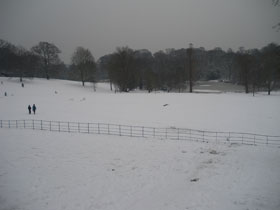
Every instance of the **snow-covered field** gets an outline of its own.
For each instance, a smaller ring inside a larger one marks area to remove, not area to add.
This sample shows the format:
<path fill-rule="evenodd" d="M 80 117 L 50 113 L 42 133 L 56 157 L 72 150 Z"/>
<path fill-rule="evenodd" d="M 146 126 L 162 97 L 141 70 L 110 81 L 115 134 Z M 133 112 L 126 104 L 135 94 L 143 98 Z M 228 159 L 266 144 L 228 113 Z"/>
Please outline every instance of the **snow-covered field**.
<path fill-rule="evenodd" d="M 108 84 L 101 83 L 97 85 L 97 92 L 93 91 L 92 83 L 83 88 L 80 82 L 76 82 L 57 80 L 34 79 L 25 81 L 25 86 L 23 89 L 18 79 L 9 79 L 0 77 L 0 81 L 4 82 L 0 87 L 1 119 L 30 119 L 51 120 L 110 123 L 134 125 L 160 127 L 177 127 L 194 129 L 218 131 L 247 132 L 271 135 L 280 135 L 279 123 L 280 121 L 280 93 L 272 92 L 272 96 L 267 96 L 266 93 L 258 94 L 254 97 L 251 94 L 247 95 L 243 93 L 211 94 L 168 93 L 164 92 L 160 93 L 135 92 L 127 93 L 114 93 L 109 90 Z M 27 106 L 34 103 L 37 105 L 37 115 L 28 116 Z M 7 92 L 8 96 L 4 97 L 4 92 Z"/>
<path fill-rule="evenodd" d="M 149 209 L 153 210 L 188 209 L 198 210 L 211 209 L 219 210 L 226 209 L 232 210 L 237 209 L 261 209 L 276 210 L 280 209 L 280 148 L 256 146 L 199 143 L 184 141 L 174 141 L 84 134 L 54 133 L 43 131 L 0 129 L 0 210 L 15 210 L 84 209 L 93 210 L 97 209 L 112 210 Z M 280 135 L 279 125 L 280 121 L 280 93 L 272 93 L 271 97 L 261 93 L 254 96 L 240 93 L 204 94 L 172 93 L 145 93 L 141 92 L 123 93 L 111 93 L 107 84 L 97 84 L 97 91 L 93 92 L 92 86 L 81 87 L 81 83 L 56 80 L 47 81 L 42 79 L 26 80 L 23 89 L 17 79 L 0 78 L 4 82 L 0 86 L 0 119 L 31 119 L 112 123 L 161 127 L 176 127 L 222 131 L 232 131 L 249 132 L 273 135 Z M 37 115 L 28 115 L 27 105 L 37 104 Z"/>

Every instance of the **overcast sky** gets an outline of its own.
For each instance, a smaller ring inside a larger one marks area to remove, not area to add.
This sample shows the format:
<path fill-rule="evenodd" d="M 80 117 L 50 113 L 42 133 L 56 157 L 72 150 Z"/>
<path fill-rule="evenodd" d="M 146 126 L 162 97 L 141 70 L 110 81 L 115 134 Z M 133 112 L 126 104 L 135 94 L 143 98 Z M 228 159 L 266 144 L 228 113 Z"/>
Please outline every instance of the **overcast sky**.
<path fill-rule="evenodd" d="M 195 47 L 203 47 L 208 50 L 219 46 L 226 51 L 229 47 L 236 51 L 241 45 L 247 48 L 260 48 L 271 42 L 280 43 L 280 33 L 271 27 L 280 22 L 280 7 L 273 7 L 270 0 L 0 0 L 0 38 L 29 49 L 40 41 L 47 41 L 53 43 L 61 49 L 62 53 L 60 57 L 68 64 L 72 54 L 77 46 L 82 46 L 90 49 L 96 60 L 101 56 L 114 52 L 117 46 L 128 46 L 133 49 L 148 49 L 153 52 L 170 48 L 180 49 L 188 47 L 189 43 L 193 43 Z"/>

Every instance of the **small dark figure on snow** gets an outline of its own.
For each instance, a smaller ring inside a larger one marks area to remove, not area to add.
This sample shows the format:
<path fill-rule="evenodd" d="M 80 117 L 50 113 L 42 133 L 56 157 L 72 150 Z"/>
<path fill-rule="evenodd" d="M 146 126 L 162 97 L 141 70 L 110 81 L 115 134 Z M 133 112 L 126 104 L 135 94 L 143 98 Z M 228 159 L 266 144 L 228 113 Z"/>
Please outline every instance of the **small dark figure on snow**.
<path fill-rule="evenodd" d="M 22 83 L 21 86 L 24 87 L 24 83 Z"/>
<path fill-rule="evenodd" d="M 33 103 L 32 110 L 35 116 L 36 108 L 35 103 L 34 105 Z"/>
<path fill-rule="evenodd" d="M 31 106 L 30 105 L 28 106 L 29 114 L 31 114 Z"/>

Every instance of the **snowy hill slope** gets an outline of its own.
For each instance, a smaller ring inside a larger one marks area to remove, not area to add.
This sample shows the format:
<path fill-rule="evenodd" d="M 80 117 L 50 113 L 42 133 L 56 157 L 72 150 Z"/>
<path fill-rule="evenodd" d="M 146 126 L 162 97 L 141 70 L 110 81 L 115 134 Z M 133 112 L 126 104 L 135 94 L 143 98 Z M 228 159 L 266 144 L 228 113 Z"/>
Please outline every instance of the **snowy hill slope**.
<path fill-rule="evenodd" d="M 166 141 L 151 139 L 142 139 L 112 136 L 106 136 L 82 134 L 54 133 L 40 131 L 0 129 L 0 209 L 29 210 L 46 210 L 53 209 L 60 210 L 64 209 L 71 210 L 128 210 L 132 209 L 137 210 L 147 209 L 158 210 L 172 210 L 187 209 L 202 210 L 206 209 L 215 210 L 259 209 L 278 210 L 280 206 L 280 183 L 279 179 L 280 171 L 280 155 L 279 148 L 275 148 L 241 145 L 220 145 L 180 141 Z"/>
<path fill-rule="evenodd" d="M 51 209 L 62 210 L 128 210 L 132 209 L 171 210 L 187 209 L 192 210 L 224 210 L 255 209 L 278 210 L 280 206 L 280 155 L 279 148 L 240 145 L 200 143 L 184 141 L 176 141 L 81 134 L 26 130 L 6 129 L 1 128 L 0 133 L 0 210 L 47 210 Z M 111 93 L 107 84 L 98 84 L 96 93 L 90 86 L 83 88 L 80 83 L 56 80 L 49 81 L 37 79 L 26 81 L 23 89 L 16 79 L 0 78 L 4 83 L 0 85 L 0 119 L 37 119 L 92 122 L 103 122 L 150 126 L 170 126 L 217 130 L 243 131 L 279 135 L 280 116 L 279 112 L 280 98 L 278 94 L 270 96 L 259 94 L 255 97 L 243 94 L 221 94 L 131 93 Z M 27 105 L 37 104 L 38 110 L 37 115 L 28 115 Z"/>
<path fill-rule="evenodd" d="M 279 93 L 274 93 L 270 96 L 263 94 L 258 94 L 255 97 L 241 93 L 213 94 L 163 93 L 149 93 L 144 92 L 118 93 L 114 93 L 109 90 L 109 85 L 104 83 L 97 84 L 97 90 L 95 93 L 91 84 L 83 88 L 80 82 L 57 80 L 34 79 L 25 81 L 25 86 L 23 89 L 17 79 L 0 78 L 3 83 L 0 88 L 1 119 L 30 119 L 71 121 L 90 122 L 100 122 L 122 124 L 159 127 L 176 127 L 205 130 L 247 132 L 271 135 L 280 135 L 279 123 L 280 121 L 280 97 Z M 34 116 L 28 116 L 27 106 L 34 103 L 37 105 L 38 113 Z M 7 92 L 8 96 L 4 97 L 4 92 Z"/>

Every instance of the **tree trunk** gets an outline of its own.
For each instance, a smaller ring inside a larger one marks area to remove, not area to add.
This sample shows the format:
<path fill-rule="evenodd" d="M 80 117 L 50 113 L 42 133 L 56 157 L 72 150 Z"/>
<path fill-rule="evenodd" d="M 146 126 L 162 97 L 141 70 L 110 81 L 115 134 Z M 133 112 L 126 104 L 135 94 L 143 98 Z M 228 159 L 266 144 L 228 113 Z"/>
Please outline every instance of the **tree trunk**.
<path fill-rule="evenodd" d="M 189 89 L 190 87 L 189 92 L 192 93 L 193 91 L 193 85 L 192 70 L 192 49 L 189 49 Z"/>
<path fill-rule="evenodd" d="M 249 78 L 248 74 L 248 70 L 246 68 L 244 71 L 245 73 L 244 77 L 244 81 L 245 91 L 247 95 L 249 92 L 249 85 L 248 76 Z"/>
<path fill-rule="evenodd" d="M 248 94 L 249 92 L 248 82 L 246 82 L 245 85 L 245 93 Z"/>
<path fill-rule="evenodd" d="M 80 72 L 81 70 L 80 74 L 81 72 L 81 76 L 82 86 L 84 86 L 85 80 L 84 73 L 84 69 L 81 68 Z"/>
<path fill-rule="evenodd" d="M 253 96 L 255 96 L 255 82 L 253 82 Z"/>
<path fill-rule="evenodd" d="M 45 60 L 45 65 L 44 63 L 45 67 L 46 79 L 49 80 L 49 66 L 47 60 Z"/>
<path fill-rule="evenodd" d="M 271 91 L 271 81 L 269 81 L 268 84 L 268 95 L 270 95 Z"/>

